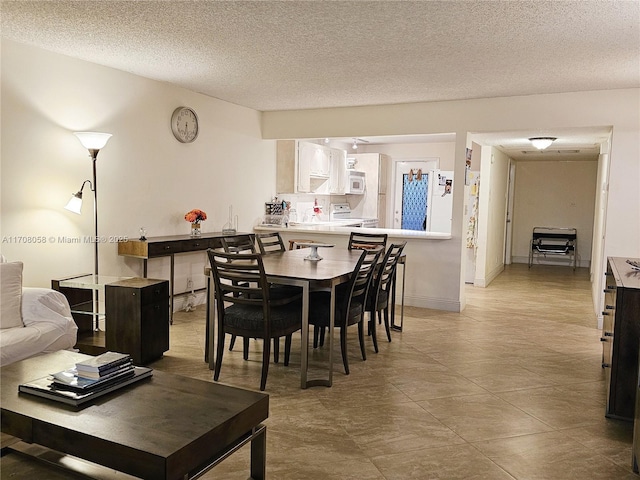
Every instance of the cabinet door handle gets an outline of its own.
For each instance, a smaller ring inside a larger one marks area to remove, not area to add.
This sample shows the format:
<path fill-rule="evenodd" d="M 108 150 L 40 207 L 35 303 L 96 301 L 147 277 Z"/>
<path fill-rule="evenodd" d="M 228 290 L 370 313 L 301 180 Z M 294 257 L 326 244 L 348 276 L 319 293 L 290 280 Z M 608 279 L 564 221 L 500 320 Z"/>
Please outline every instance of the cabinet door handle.
<path fill-rule="evenodd" d="M 613 337 L 613 332 L 604 332 L 604 336 L 607 337 Z"/>
<path fill-rule="evenodd" d="M 605 307 L 606 310 L 611 310 L 615 309 L 615 306 L 607 305 Z"/>
<path fill-rule="evenodd" d="M 606 338 L 602 337 L 600 339 L 601 342 L 606 342 L 607 340 Z"/>
<path fill-rule="evenodd" d="M 611 368 L 611 364 L 607 363 L 602 362 L 604 363 L 602 363 L 602 368 Z"/>
<path fill-rule="evenodd" d="M 610 313 L 605 311 L 603 311 L 602 314 L 603 316 L 607 316 L 611 314 Z"/>

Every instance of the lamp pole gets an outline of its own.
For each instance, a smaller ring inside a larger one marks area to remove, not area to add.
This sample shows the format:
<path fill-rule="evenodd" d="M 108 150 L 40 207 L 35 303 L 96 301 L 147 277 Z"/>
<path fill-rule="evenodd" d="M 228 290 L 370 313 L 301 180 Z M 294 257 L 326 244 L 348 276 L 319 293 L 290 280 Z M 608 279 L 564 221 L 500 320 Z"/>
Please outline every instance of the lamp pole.
<path fill-rule="evenodd" d="M 99 269 L 98 251 L 99 246 L 98 227 L 98 209 L 97 205 L 98 201 L 97 180 L 97 156 L 100 149 L 104 147 L 111 136 L 111 134 L 95 132 L 74 132 L 76 136 L 88 151 L 92 162 L 93 180 L 92 189 L 94 193 L 94 278 L 95 287 L 93 307 L 95 319 L 95 331 L 99 331 L 99 302 L 98 289 L 99 283 L 98 279 Z"/>

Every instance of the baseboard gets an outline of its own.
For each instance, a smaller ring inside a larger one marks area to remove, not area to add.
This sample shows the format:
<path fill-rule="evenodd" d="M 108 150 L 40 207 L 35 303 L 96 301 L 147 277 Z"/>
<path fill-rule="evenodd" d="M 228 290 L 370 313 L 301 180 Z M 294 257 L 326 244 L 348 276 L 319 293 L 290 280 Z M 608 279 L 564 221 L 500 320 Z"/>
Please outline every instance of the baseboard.
<path fill-rule="evenodd" d="M 556 255 L 550 255 L 546 257 L 541 256 L 537 256 L 533 258 L 532 267 L 538 265 L 571 266 L 569 257 L 567 257 Z M 512 263 L 528 264 L 530 258 L 519 256 L 512 256 Z M 575 265 L 580 268 L 590 268 L 590 260 L 581 260 L 579 257 Z"/>
<path fill-rule="evenodd" d="M 421 308 L 434 309 L 455 312 L 461 312 L 461 303 L 458 301 L 454 301 L 446 299 L 434 297 L 427 297 L 407 295 L 405 297 L 405 306 L 409 306 Z M 400 299 L 396 297 L 396 302 L 399 306 Z"/>
<path fill-rule="evenodd" d="M 474 281 L 474 286 L 481 287 L 483 288 L 487 286 L 498 276 L 503 272 L 505 267 L 504 264 L 500 264 L 485 277 L 483 278 L 476 278 Z"/>

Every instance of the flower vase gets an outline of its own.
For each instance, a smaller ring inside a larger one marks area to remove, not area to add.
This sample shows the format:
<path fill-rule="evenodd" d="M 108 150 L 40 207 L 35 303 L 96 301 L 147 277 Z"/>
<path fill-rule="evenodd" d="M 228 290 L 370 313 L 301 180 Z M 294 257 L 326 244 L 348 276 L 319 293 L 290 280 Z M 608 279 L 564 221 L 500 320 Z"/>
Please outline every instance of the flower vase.
<path fill-rule="evenodd" d="M 191 223 L 191 237 L 200 237 L 201 235 L 201 224 L 199 223 L 194 223 Z"/>

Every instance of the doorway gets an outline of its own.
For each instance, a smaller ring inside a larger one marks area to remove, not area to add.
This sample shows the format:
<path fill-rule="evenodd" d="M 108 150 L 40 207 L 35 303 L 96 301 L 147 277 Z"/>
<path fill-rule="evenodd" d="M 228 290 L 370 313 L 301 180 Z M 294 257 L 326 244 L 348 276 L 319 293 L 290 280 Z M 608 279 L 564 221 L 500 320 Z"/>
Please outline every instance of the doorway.
<path fill-rule="evenodd" d="M 426 218 L 427 210 L 428 186 L 428 171 L 438 168 L 439 158 L 432 159 L 422 159 L 399 161 L 395 162 L 394 183 L 394 203 L 393 228 L 397 229 L 418 230 L 425 230 L 424 223 Z"/>

